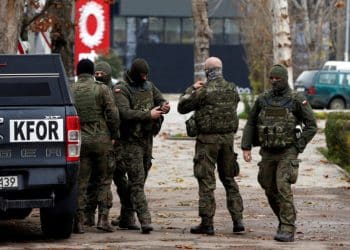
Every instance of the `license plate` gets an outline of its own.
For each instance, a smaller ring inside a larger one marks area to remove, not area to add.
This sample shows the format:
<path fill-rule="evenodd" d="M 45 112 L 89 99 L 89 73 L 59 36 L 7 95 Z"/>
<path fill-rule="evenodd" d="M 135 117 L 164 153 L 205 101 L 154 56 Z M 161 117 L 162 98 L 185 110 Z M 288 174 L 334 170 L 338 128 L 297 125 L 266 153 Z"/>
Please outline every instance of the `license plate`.
<path fill-rule="evenodd" d="M 305 88 L 303 87 L 298 87 L 297 90 L 297 92 L 304 92 L 305 90 Z"/>
<path fill-rule="evenodd" d="M 0 189 L 15 188 L 19 187 L 18 186 L 18 177 L 16 176 L 0 176 Z"/>

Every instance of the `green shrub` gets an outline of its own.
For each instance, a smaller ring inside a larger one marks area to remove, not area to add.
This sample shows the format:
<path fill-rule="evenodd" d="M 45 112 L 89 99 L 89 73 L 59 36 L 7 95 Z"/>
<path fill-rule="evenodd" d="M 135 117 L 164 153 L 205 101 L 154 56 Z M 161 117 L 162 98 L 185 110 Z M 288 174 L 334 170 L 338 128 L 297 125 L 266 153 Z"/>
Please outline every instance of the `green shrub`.
<path fill-rule="evenodd" d="M 319 120 L 323 120 L 327 119 L 328 113 L 323 111 L 321 112 L 314 112 L 315 116 L 315 118 Z"/>
<path fill-rule="evenodd" d="M 329 113 L 327 118 L 325 130 L 326 141 L 328 150 L 327 154 L 329 159 L 340 165 L 341 167 L 346 168 L 350 165 L 350 113 L 340 112 L 335 112 L 333 113 Z"/>
<path fill-rule="evenodd" d="M 239 114 L 239 119 L 247 119 L 249 114 L 251 110 L 254 99 L 254 95 L 250 95 L 246 93 L 244 93 L 243 95 L 242 93 L 241 99 L 244 105 L 244 110 L 243 112 Z"/>

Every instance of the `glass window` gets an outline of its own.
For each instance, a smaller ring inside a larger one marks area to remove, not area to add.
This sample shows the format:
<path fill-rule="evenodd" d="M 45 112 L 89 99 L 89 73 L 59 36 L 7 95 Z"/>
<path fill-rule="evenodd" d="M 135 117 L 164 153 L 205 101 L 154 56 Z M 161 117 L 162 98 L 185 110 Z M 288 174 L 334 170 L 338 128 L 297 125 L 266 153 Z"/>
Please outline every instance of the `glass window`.
<path fill-rule="evenodd" d="M 346 74 L 346 75 L 342 83 L 342 84 L 346 86 L 350 86 L 350 74 Z"/>
<path fill-rule="evenodd" d="M 125 42 L 126 40 L 126 21 L 124 17 L 114 17 L 113 24 L 113 30 L 114 28 L 113 35 L 113 41 L 116 42 Z"/>
<path fill-rule="evenodd" d="M 137 36 L 137 41 L 141 42 L 142 43 L 146 43 L 148 42 L 149 26 L 149 19 L 145 17 L 141 17 L 143 18 L 136 18 Z"/>
<path fill-rule="evenodd" d="M 182 23 L 182 43 L 193 43 L 194 41 L 194 32 L 193 19 L 191 18 L 183 18 Z"/>
<path fill-rule="evenodd" d="M 323 74 L 320 74 L 319 81 L 320 84 L 327 84 L 332 85 L 336 84 L 336 74 L 325 73 L 321 73 Z"/>
<path fill-rule="evenodd" d="M 213 33 L 212 43 L 215 44 L 223 44 L 224 42 L 223 30 L 224 26 L 223 23 L 224 23 L 223 19 L 210 19 L 210 28 L 212 29 Z"/>
<path fill-rule="evenodd" d="M 180 19 L 178 18 L 166 18 L 165 21 L 165 43 L 180 43 L 181 25 Z"/>
<path fill-rule="evenodd" d="M 150 17 L 149 20 L 149 28 L 148 41 L 151 43 L 159 43 L 163 42 L 163 19 L 161 18 L 154 17 Z"/>
<path fill-rule="evenodd" d="M 237 20 L 231 19 L 225 19 L 224 25 L 225 39 L 225 44 L 236 45 L 240 43 L 240 38 L 239 23 Z"/>

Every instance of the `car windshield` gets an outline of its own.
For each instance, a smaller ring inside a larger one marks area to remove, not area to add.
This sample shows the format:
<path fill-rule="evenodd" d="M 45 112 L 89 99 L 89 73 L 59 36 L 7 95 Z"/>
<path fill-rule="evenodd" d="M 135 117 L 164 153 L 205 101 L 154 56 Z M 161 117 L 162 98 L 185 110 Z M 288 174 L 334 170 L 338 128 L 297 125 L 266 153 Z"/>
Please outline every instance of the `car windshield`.
<path fill-rule="evenodd" d="M 311 70 L 313 71 L 304 71 L 300 74 L 296 80 L 296 84 L 295 85 L 303 86 L 307 88 L 308 88 L 313 85 L 313 81 L 314 77 L 317 72 L 316 70 Z"/>

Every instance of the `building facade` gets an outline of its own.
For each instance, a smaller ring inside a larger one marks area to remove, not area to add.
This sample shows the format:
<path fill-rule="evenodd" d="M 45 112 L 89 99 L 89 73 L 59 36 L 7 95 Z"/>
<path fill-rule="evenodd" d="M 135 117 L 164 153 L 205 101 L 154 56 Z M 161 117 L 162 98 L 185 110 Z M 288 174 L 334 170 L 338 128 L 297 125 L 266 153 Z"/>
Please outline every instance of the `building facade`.
<path fill-rule="evenodd" d="M 117 50 L 128 68 L 135 57 L 143 57 L 149 62 L 151 69 L 150 80 L 155 82 L 161 91 L 168 93 L 180 93 L 188 86 L 193 83 L 194 59 L 193 43 L 194 45 L 192 10 L 191 0 L 120 0 L 113 6 L 111 17 L 111 47 Z M 240 28 L 241 17 L 239 1 L 235 0 L 208 0 L 208 9 L 209 23 L 213 33 L 213 37 L 210 43 L 210 56 L 216 56 L 222 59 L 224 66 L 223 70 L 225 78 L 230 81 L 235 82 L 241 92 L 249 92 L 248 69 L 246 63 Z"/>

